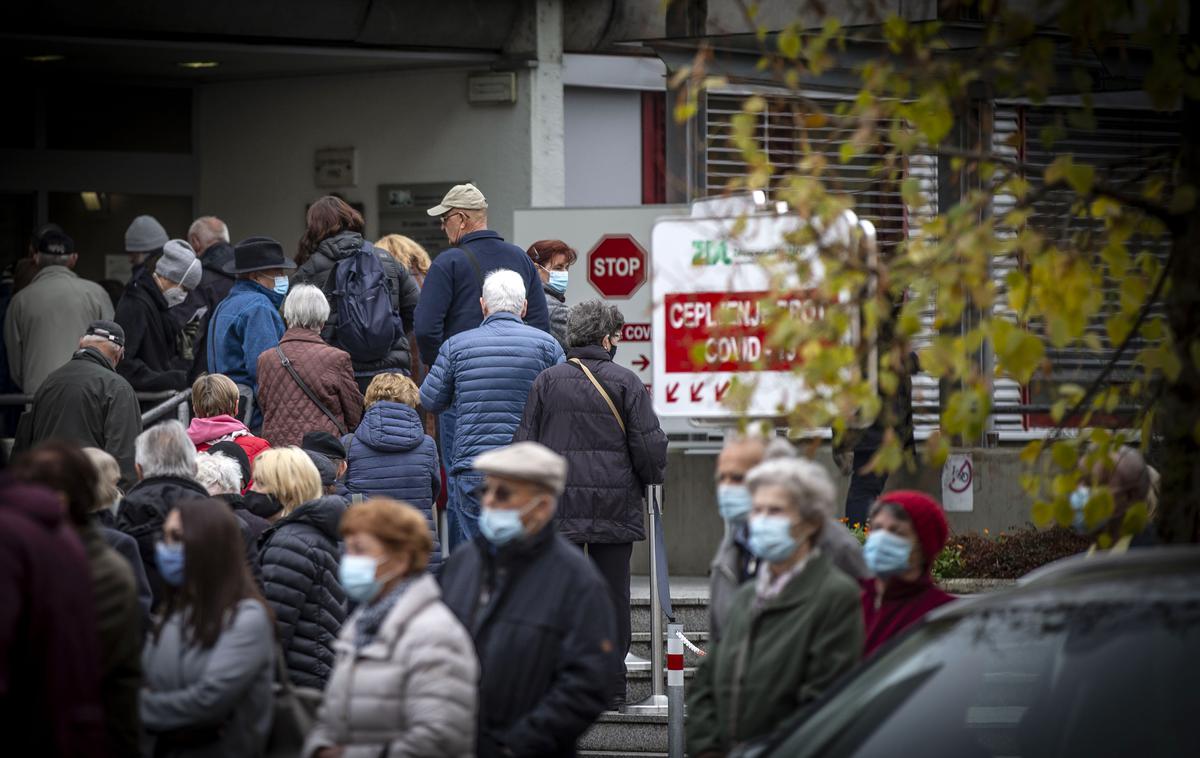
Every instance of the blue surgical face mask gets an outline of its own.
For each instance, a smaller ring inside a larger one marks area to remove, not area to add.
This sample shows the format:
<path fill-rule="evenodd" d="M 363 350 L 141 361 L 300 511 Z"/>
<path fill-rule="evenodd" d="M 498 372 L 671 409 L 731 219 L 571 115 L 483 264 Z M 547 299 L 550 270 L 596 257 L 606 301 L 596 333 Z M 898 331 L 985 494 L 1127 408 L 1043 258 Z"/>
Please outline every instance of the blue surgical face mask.
<path fill-rule="evenodd" d="M 359 603 L 367 603 L 374 599 L 380 592 L 384 583 L 376 577 L 378 563 L 376 559 L 369 556 L 348 554 L 343 557 L 339 565 L 339 580 L 348 597 Z"/>
<path fill-rule="evenodd" d="M 878 529 L 871 532 L 864 543 L 863 552 L 864 561 L 871 572 L 877 577 L 886 578 L 908 571 L 912 545 L 910 541 L 888 531 Z"/>
<path fill-rule="evenodd" d="M 155 562 L 161 577 L 166 584 L 175 588 L 182 586 L 184 579 L 184 551 L 182 543 L 168 544 L 161 542 L 156 543 Z"/>
<path fill-rule="evenodd" d="M 551 289 L 560 294 L 565 294 L 568 284 L 569 276 L 569 272 L 565 270 L 555 270 L 553 271 L 548 271 L 549 278 L 548 285 Z"/>
<path fill-rule="evenodd" d="M 792 522 L 787 516 L 756 516 L 749 520 L 749 548 L 755 556 L 770 563 L 779 563 L 791 557 L 797 549 L 797 543 L 791 534 Z"/>
<path fill-rule="evenodd" d="M 1072 492 L 1069 498 L 1069 503 L 1073 512 L 1073 526 L 1076 531 L 1081 533 L 1087 530 L 1085 514 L 1085 510 L 1087 503 L 1090 498 L 1090 488 L 1081 484 Z"/>
<path fill-rule="evenodd" d="M 523 508 L 516 510 L 499 509 L 483 507 L 480 514 L 479 525 L 481 534 L 493 545 L 501 547 L 527 535 L 527 530 L 521 518 L 526 513 L 535 507 L 539 503 L 535 501 Z"/>
<path fill-rule="evenodd" d="M 278 294 L 285 295 L 289 292 L 289 279 L 285 276 L 275 276 L 274 279 L 273 291 Z"/>
<path fill-rule="evenodd" d="M 750 512 L 752 501 L 749 491 L 744 485 L 736 484 L 720 484 L 717 490 L 717 503 L 720 514 L 725 521 L 731 522 L 744 520 Z"/>

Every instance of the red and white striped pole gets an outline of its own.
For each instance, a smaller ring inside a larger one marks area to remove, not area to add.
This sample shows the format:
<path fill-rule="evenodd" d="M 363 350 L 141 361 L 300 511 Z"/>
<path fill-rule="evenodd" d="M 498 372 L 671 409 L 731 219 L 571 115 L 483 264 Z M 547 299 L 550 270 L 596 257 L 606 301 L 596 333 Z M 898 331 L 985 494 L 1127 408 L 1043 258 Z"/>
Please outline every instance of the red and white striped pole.
<path fill-rule="evenodd" d="M 683 626 L 679 624 L 667 624 L 667 692 L 668 714 L 668 754 L 670 758 L 683 758 L 685 750 L 684 713 L 684 665 Z"/>

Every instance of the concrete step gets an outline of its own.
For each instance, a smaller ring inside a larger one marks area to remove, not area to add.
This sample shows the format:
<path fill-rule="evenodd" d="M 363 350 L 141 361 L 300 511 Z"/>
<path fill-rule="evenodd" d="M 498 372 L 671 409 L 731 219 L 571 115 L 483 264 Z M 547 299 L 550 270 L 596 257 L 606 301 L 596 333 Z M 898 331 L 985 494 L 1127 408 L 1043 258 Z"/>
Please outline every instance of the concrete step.
<path fill-rule="evenodd" d="M 682 623 L 685 633 L 708 631 L 708 598 L 686 598 L 673 599 L 672 604 L 677 623 Z M 651 610 L 648 598 L 644 599 L 634 598 L 631 602 L 631 627 L 634 632 L 649 633 L 651 622 Z M 661 613 L 656 607 L 653 612 Z M 663 622 L 665 631 L 666 618 Z"/>
<path fill-rule="evenodd" d="M 651 655 L 651 632 L 634 632 L 632 636 L 631 653 L 649 661 Z M 709 633 L 705 631 L 689 631 L 685 630 L 684 635 L 691 642 L 702 649 L 706 649 L 709 641 Z M 699 664 L 701 657 L 684 645 L 685 666 L 695 666 Z M 664 655 L 666 636 L 664 632 Z"/>
<path fill-rule="evenodd" d="M 626 704 L 635 704 L 647 698 L 651 693 L 651 678 L 649 669 L 640 671 L 628 671 L 626 677 Z M 685 693 L 695 675 L 696 668 L 692 665 L 684 668 Z M 663 676 L 663 683 L 665 688 L 666 678 L 664 669 Z"/>
<path fill-rule="evenodd" d="M 631 755 L 635 756 L 658 755 L 666 756 L 668 748 L 667 716 L 645 716 L 606 712 L 597 721 L 580 739 L 577 746 L 580 755 L 611 756 Z"/>

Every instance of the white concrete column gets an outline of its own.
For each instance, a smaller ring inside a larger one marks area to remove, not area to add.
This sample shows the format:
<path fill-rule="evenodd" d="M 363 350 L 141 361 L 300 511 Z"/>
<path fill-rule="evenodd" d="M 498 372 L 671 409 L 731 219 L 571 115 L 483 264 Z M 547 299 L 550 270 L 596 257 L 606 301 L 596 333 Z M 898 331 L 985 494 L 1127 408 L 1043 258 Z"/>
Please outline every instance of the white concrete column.
<path fill-rule="evenodd" d="M 533 0 L 534 20 L 534 58 L 537 65 L 530 70 L 527 79 L 530 108 L 530 127 L 529 131 L 531 167 L 530 205 L 536 207 L 563 206 L 565 198 L 564 120 L 563 97 L 563 0 Z"/>

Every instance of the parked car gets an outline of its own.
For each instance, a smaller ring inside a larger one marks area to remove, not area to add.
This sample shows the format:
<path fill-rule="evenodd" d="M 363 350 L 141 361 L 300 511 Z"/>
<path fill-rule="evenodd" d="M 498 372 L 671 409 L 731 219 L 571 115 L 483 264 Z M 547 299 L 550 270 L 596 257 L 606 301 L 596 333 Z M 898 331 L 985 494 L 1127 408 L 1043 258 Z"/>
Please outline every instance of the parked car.
<path fill-rule="evenodd" d="M 770 738 L 740 747 L 733 755 L 758 758 L 912 756 L 935 758 L 1087 756 L 1200 756 L 1200 556 L 1198 547 L 1164 547 L 1132 551 L 1122 556 L 1072 557 L 1035 571 L 1010 590 L 970 598 L 942 607 L 905 635 L 892 642 Z"/>

